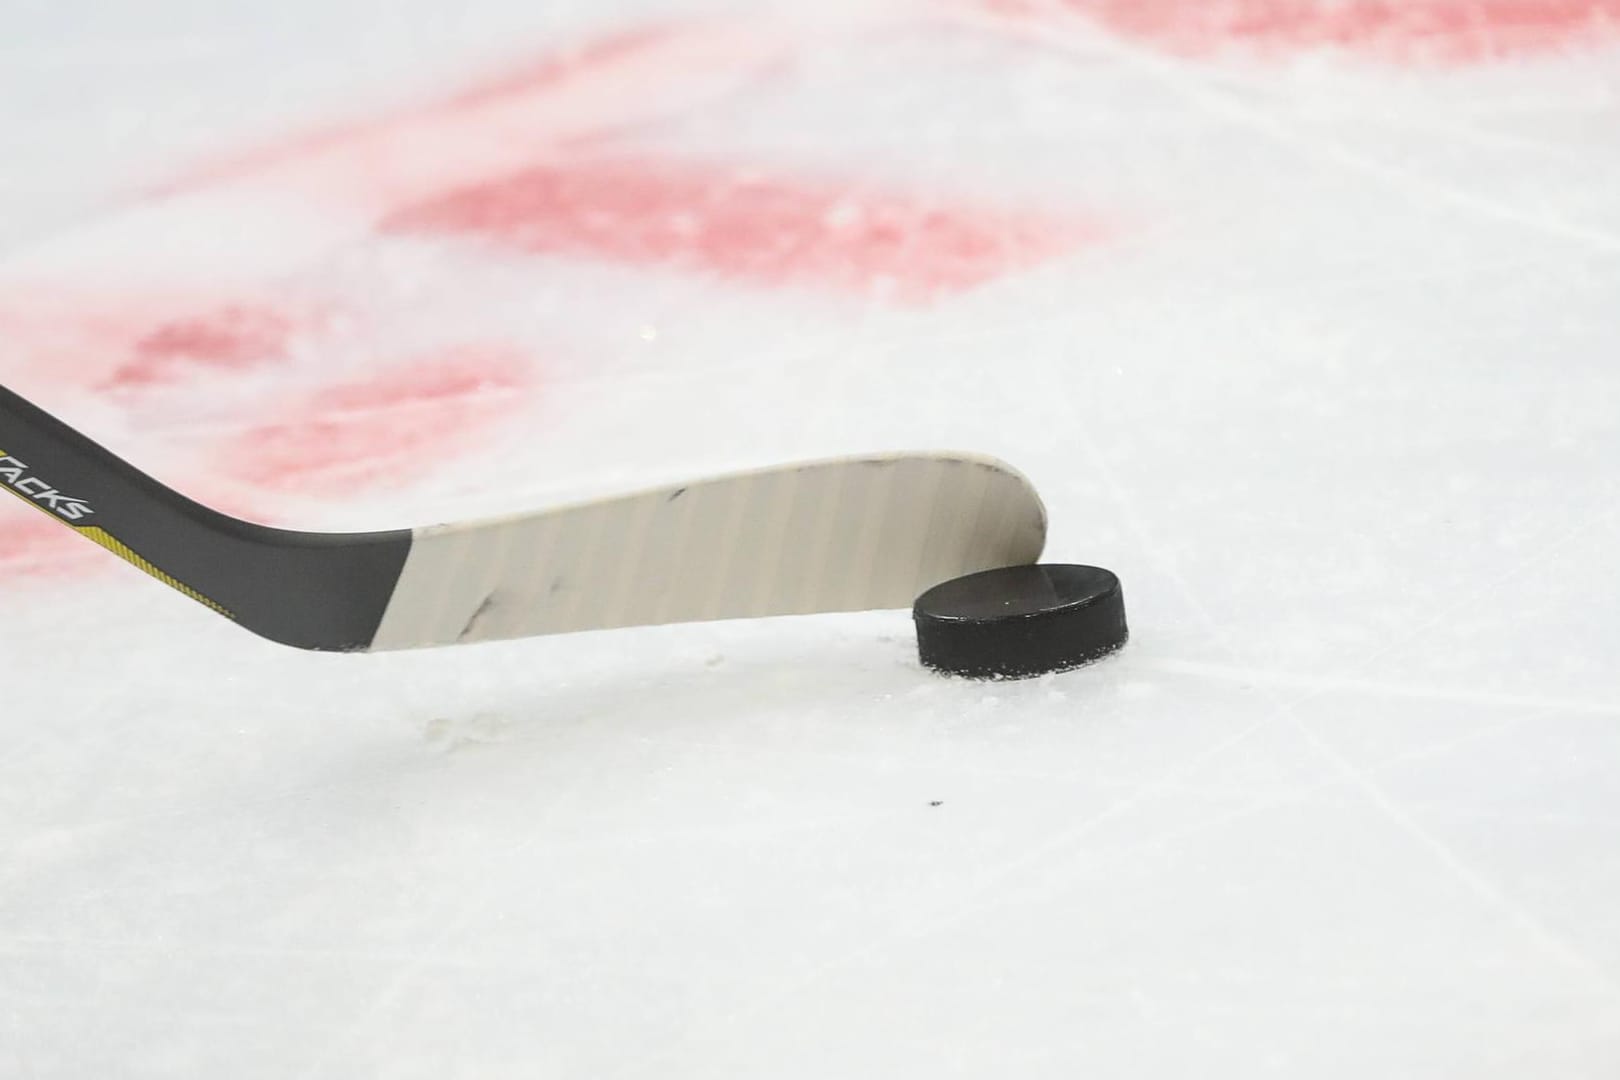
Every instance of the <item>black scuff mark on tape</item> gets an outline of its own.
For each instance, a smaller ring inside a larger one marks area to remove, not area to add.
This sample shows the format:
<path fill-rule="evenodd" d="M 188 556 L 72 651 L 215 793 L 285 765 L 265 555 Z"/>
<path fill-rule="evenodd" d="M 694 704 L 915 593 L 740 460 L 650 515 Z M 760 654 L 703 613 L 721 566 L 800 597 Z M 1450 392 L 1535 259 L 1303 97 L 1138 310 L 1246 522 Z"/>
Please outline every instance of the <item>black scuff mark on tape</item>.
<path fill-rule="evenodd" d="M 458 643 L 466 642 L 475 634 L 481 622 L 489 616 L 497 606 L 496 593 L 490 593 L 482 602 L 469 618 L 457 638 Z"/>

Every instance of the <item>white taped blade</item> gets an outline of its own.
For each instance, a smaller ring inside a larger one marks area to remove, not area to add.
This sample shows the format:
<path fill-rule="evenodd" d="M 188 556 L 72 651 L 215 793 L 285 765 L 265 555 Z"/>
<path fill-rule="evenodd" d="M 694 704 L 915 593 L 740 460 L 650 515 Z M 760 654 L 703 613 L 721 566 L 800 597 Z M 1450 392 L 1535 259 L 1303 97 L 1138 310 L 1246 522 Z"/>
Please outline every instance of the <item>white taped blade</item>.
<path fill-rule="evenodd" d="M 374 652 L 658 623 L 906 607 L 927 587 L 969 572 L 1036 561 L 1044 545 L 1047 518 L 1036 492 L 1020 473 L 995 459 L 959 454 L 896 454 L 779 466 L 503 519 L 419 529 L 372 646 Z"/>

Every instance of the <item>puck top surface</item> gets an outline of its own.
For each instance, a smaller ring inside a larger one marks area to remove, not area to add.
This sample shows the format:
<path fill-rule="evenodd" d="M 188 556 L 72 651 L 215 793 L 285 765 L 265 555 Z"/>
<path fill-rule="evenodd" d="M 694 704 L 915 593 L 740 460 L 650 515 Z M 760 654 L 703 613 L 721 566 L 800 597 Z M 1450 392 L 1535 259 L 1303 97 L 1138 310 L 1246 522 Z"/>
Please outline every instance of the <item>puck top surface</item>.
<path fill-rule="evenodd" d="M 1073 668 L 1121 648 L 1128 635 L 1119 580 L 1112 572 L 1099 567 L 1065 564 L 1037 564 L 993 569 L 950 580 L 928 590 L 917 600 L 913 610 L 921 662 L 935 670 L 977 678 L 1025 677 Z"/>

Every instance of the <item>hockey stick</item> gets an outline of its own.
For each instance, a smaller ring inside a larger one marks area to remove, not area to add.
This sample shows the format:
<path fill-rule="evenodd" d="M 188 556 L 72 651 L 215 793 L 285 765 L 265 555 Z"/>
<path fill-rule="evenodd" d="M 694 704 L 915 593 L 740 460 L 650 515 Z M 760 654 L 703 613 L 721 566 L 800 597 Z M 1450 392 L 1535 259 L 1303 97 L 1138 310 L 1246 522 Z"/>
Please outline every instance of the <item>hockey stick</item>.
<path fill-rule="evenodd" d="M 11 391 L 0 385 L 0 486 L 142 570 L 263 637 L 299 648 L 342 651 L 391 650 L 623 626 L 772 615 L 905 607 L 926 587 L 964 573 L 1036 560 L 1045 542 L 1045 510 L 1025 477 L 995 459 L 952 453 L 896 454 L 785 465 L 503 518 L 390 532 L 334 534 L 278 530 L 220 514 L 166 487 Z"/>

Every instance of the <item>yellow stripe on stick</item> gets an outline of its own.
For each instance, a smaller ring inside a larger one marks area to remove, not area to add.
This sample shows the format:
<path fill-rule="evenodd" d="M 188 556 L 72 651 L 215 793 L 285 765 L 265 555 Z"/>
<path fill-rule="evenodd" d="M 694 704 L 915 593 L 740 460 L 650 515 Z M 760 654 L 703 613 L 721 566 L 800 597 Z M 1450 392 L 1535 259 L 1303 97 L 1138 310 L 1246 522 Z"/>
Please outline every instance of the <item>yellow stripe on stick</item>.
<path fill-rule="evenodd" d="M 234 619 L 234 613 L 159 569 L 121 542 L 99 527 L 75 527 L 75 531 L 152 577 L 222 615 Z"/>
<path fill-rule="evenodd" d="M 81 526 L 65 521 L 37 502 L 6 484 L 0 482 L 0 487 L 55 521 L 69 528 L 160 582 L 218 613 L 234 620 L 234 613 L 160 569 L 99 526 Z M 4 451 L 0 451 L 0 458 L 10 456 Z"/>

